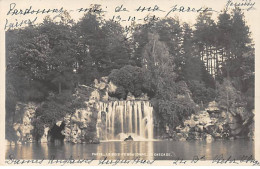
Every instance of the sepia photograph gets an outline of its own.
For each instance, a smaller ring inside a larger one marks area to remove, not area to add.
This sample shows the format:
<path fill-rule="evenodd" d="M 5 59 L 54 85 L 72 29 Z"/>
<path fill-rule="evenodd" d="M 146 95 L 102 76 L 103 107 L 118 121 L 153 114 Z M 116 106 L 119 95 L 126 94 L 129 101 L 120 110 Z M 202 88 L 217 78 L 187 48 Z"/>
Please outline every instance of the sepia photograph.
<path fill-rule="evenodd" d="M 225 164 L 223 165 L 260 165 L 256 158 L 256 147 L 255 124 L 256 118 L 255 75 L 255 45 L 257 15 L 256 0 L 223 0 L 216 2 L 211 0 L 207 2 L 199 0 L 175 1 L 170 0 L 138 1 L 109 0 L 105 1 L 78 1 L 9 1 L 5 2 L 1 1 L 1 29 L 4 33 L 4 72 L 5 80 L 3 85 L 5 89 L 4 105 L 5 115 L 2 120 L 5 132 L 3 145 L 5 165 L 40 164 L 45 161 L 49 164 L 80 164 L 84 165 L 91 164 L 124 165 L 160 165 L 160 161 L 170 161 L 169 165 L 190 164 L 200 161 L 211 161 L 211 165 Z"/>

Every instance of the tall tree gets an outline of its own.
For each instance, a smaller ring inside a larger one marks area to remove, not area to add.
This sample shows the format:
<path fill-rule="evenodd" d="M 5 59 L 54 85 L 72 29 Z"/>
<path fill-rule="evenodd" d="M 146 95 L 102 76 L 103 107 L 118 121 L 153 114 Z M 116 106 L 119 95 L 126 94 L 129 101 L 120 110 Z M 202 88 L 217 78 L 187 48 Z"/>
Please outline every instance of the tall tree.
<path fill-rule="evenodd" d="M 102 59 L 103 65 L 103 71 L 107 72 L 111 72 L 112 69 L 118 69 L 129 63 L 130 56 L 131 52 L 129 44 L 125 35 L 123 27 L 119 24 L 111 21 L 106 21 L 104 25 L 102 27 L 102 31 L 105 35 L 104 40 L 105 49 L 104 50 L 105 58 Z"/>
<path fill-rule="evenodd" d="M 45 18 L 44 22 L 39 28 L 40 33 L 46 35 L 49 40 L 49 47 L 51 50 L 47 62 L 48 75 L 47 75 L 46 79 L 51 85 L 55 86 L 54 90 L 61 94 L 62 89 L 72 89 L 74 84 L 75 78 L 75 74 L 74 72 L 76 60 L 76 37 L 74 33 L 69 26 L 63 22 L 55 23 L 52 19 Z"/>

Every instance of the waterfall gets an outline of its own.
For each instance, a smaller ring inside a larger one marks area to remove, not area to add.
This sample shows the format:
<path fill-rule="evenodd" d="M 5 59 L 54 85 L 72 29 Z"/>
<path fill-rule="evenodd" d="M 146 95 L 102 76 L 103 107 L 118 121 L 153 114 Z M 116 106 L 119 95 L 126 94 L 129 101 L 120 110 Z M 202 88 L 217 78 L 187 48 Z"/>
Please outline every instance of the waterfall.
<path fill-rule="evenodd" d="M 153 108 L 149 102 L 150 101 L 112 101 L 110 102 L 100 102 L 99 107 L 97 119 L 97 136 L 102 140 L 122 140 L 127 137 L 131 135 L 135 140 L 153 140 Z"/>

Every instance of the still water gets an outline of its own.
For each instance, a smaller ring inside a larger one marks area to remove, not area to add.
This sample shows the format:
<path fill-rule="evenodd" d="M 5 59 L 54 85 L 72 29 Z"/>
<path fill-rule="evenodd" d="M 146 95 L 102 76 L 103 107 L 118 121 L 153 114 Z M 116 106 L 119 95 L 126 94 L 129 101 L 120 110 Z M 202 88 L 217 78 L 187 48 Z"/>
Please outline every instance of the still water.
<path fill-rule="evenodd" d="M 187 141 L 183 142 L 179 141 L 138 141 L 126 142 L 120 141 L 106 142 L 102 142 L 99 144 L 78 144 L 62 143 L 64 144 L 58 142 L 54 143 L 32 143 L 23 145 L 9 146 L 6 147 L 6 159 L 9 159 L 10 155 L 17 159 L 49 159 L 55 155 L 55 159 L 69 159 L 72 155 L 72 158 L 77 159 L 104 159 L 105 156 L 109 159 L 134 159 L 139 156 L 143 159 L 156 160 L 172 160 L 180 158 L 182 159 L 189 160 L 193 159 L 194 156 L 205 156 L 207 160 L 212 160 L 217 155 L 222 155 L 226 158 L 232 155 L 232 158 L 239 159 L 244 155 L 248 156 L 253 155 L 254 157 L 254 142 L 249 140 L 239 139 L 235 140 L 219 140 L 208 143 L 204 141 Z"/>

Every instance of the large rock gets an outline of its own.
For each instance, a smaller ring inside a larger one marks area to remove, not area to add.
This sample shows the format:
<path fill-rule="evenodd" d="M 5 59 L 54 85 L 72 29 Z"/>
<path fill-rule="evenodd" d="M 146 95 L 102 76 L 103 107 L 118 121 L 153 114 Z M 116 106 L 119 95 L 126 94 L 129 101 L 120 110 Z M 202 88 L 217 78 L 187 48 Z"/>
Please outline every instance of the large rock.
<path fill-rule="evenodd" d="M 220 113 L 220 108 L 219 110 L 218 105 L 216 101 L 211 101 L 213 102 L 210 102 L 207 109 L 205 110 L 209 113 Z"/>
<path fill-rule="evenodd" d="M 184 125 L 191 127 L 195 127 L 198 123 L 199 125 L 199 121 L 198 121 L 196 116 L 192 114 L 190 118 L 190 119 L 184 121 Z"/>
<path fill-rule="evenodd" d="M 228 120 L 229 118 L 228 122 L 230 130 L 231 135 L 233 135 L 234 136 L 239 134 L 242 130 L 242 123 L 241 119 L 239 115 L 235 116 L 230 113 L 229 115 L 228 113 Z"/>
<path fill-rule="evenodd" d="M 117 87 L 114 83 L 110 81 L 108 85 L 108 93 L 115 93 L 117 88 Z"/>
<path fill-rule="evenodd" d="M 87 87 L 85 87 L 86 91 L 84 92 L 88 92 L 88 98 L 86 98 L 87 101 L 85 102 L 86 106 L 85 108 L 77 109 L 74 114 L 70 115 L 71 114 L 67 114 L 62 120 L 64 122 L 65 126 L 62 132 L 62 133 L 65 137 L 64 141 L 68 142 L 77 143 L 81 143 L 85 142 L 84 139 L 86 134 L 88 134 L 86 131 L 91 121 L 91 117 L 94 113 L 98 113 L 97 110 L 98 110 L 100 105 L 98 104 L 104 97 L 100 91 L 101 89 L 104 90 L 108 90 L 102 87 L 105 85 L 100 82 L 100 83 L 96 80 L 94 87 L 96 88 L 91 90 Z M 81 90 L 82 93 L 85 90 Z"/>
<path fill-rule="evenodd" d="M 192 114 L 188 119 L 184 121 L 184 126 L 178 126 L 176 127 L 176 131 L 178 136 L 182 135 L 183 136 L 187 135 L 187 138 L 185 137 L 188 140 L 198 140 L 203 139 L 209 142 L 213 141 L 216 137 L 218 139 L 227 137 L 229 134 L 229 127 L 228 129 L 224 126 L 226 126 L 226 121 L 223 121 L 222 117 L 217 118 L 217 117 L 212 116 L 206 111 L 201 111 L 197 114 Z"/>
<path fill-rule="evenodd" d="M 38 106 L 34 103 L 30 102 L 26 104 L 24 103 L 18 102 L 16 106 L 15 117 L 17 118 L 14 118 L 13 128 L 15 132 L 18 139 L 16 143 L 19 144 L 25 143 L 32 142 L 34 141 L 31 132 L 33 130 L 32 119 L 33 119 L 35 115 L 35 111 L 37 107 Z"/>
<path fill-rule="evenodd" d="M 135 100 L 135 96 L 131 94 L 133 93 L 129 92 L 126 99 L 127 100 L 131 101 L 130 100 L 132 101 Z"/>
<path fill-rule="evenodd" d="M 213 123 L 212 122 L 211 118 L 210 117 L 208 112 L 204 111 L 203 111 L 201 112 L 200 112 L 198 116 L 198 120 L 199 124 L 204 126 L 205 125 Z"/>

